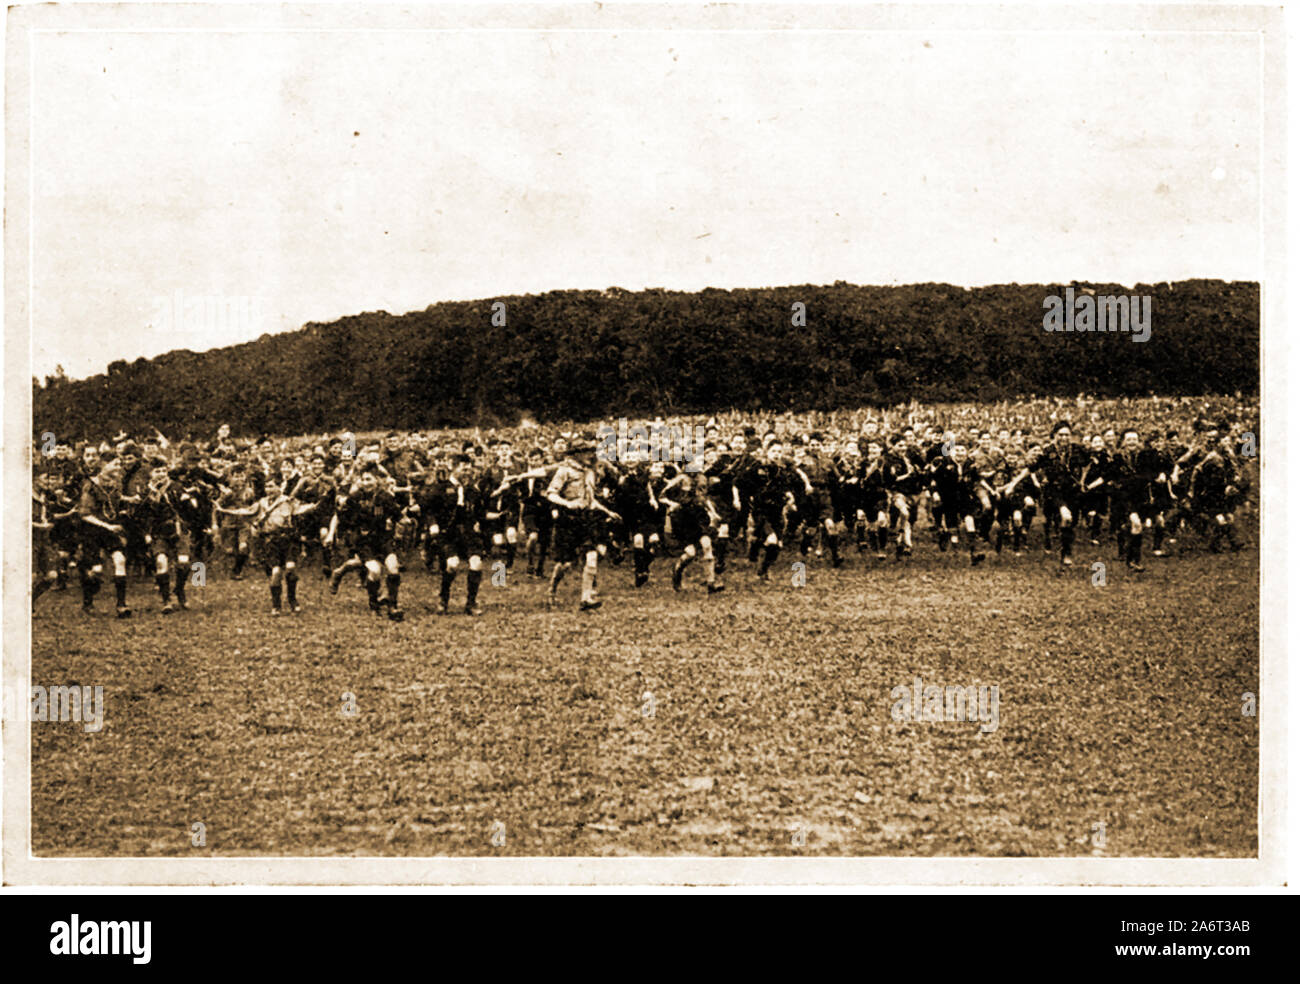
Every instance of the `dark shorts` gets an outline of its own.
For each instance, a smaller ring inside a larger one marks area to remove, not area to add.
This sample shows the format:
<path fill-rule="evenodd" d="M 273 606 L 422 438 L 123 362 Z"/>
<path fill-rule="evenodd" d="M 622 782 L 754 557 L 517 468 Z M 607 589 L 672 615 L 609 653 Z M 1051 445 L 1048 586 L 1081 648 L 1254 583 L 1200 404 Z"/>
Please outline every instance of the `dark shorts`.
<path fill-rule="evenodd" d="M 446 557 L 468 558 L 474 556 L 483 556 L 487 547 L 488 537 L 481 532 L 476 532 L 472 526 L 456 525 L 443 531 L 439 539 L 442 554 Z"/>
<path fill-rule="evenodd" d="M 377 560 L 382 562 L 391 554 L 396 553 L 397 549 L 392 536 L 388 534 L 383 535 L 357 536 L 351 545 L 351 552 L 364 562 L 370 560 Z"/>
<path fill-rule="evenodd" d="M 816 488 L 812 494 L 806 497 L 800 508 L 800 517 L 805 522 L 818 522 L 830 518 L 835 518 L 835 506 L 830 491 L 826 489 Z"/>
<path fill-rule="evenodd" d="M 1195 497 L 1192 504 L 1195 511 L 1204 515 L 1214 516 L 1231 512 L 1238 506 L 1240 495 L 1228 496 L 1225 492 L 1218 490 L 1203 492 Z"/>
<path fill-rule="evenodd" d="M 565 562 L 578 561 L 588 551 L 595 548 L 600 538 L 601 524 L 597 515 L 589 511 L 569 510 L 561 510 L 554 524 L 554 547 L 553 554 L 556 561 Z"/>
<path fill-rule="evenodd" d="M 724 499 L 711 498 L 710 501 L 718 517 L 716 521 L 716 526 L 727 525 L 730 533 L 736 533 L 739 525 L 740 513 L 729 496 Z"/>
<path fill-rule="evenodd" d="M 881 512 L 888 512 L 889 504 L 889 494 L 883 487 L 864 488 L 858 498 L 858 508 L 862 509 L 869 521 L 875 522 Z"/>
<path fill-rule="evenodd" d="M 83 558 L 98 558 L 101 554 L 127 550 L 125 534 L 119 535 L 92 524 L 84 524 L 80 539 L 80 550 Z"/>
<path fill-rule="evenodd" d="M 709 532 L 709 519 L 707 511 L 701 506 L 687 505 L 673 511 L 670 515 L 673 536 L 679 545 L 684 546 L 695 544 Z"/>
<path fill-rule="evenodd" d="M 552 527 L 554 522 L 550 507 L 534 506 L 525 506 L 521 519 L 522 528 L 527 532 L 548 533 Z"/>
<path fill-rule="evenodd" d="M 299 539 L 293 529 L 265 531 L 258 541 L 258 556 L 263 565 L 269 567 L 283 567 L 289 562 L 298 562 L 300 551 Z"/>
<path fill-rule="evenodd" d="M 227 553 L 241 552 L 247 552 L 251 543 L 251 531 L 247 524 L 221 526 L 219 530 L 220 544 Z"/>
<path fill-rule="evenodd" d="M 1062 506 L 1068 508 L 1073 518 L 1077 520 L 1081 512 L 1081 501 L 1083 497 L 1082 491 L 1077 489 L 1070 489 L 1052 488 L 1044 497 L 1045 508 L 1059 518 L 1059 511 Z"/>
<path fill-rule="evenodd" d="M 754 503 L 752 509 L 754 524 L 755 535 L 762 535 L 766 532 L 775 533 L 779 540 L 785 535 L 786 527 L 784 504 L 779 502 L 775 503 Z"/>
<path fill-rule="evenodd" d="M 150 531 L 150 541 L 147 548 L 147 552 L 150 557 L 157 557 L 160 553 L 172 557 L 190 554 L 192 547 L 192 538 L 187 531 L 178 532 L 172 525 L 155 531 Z"/>

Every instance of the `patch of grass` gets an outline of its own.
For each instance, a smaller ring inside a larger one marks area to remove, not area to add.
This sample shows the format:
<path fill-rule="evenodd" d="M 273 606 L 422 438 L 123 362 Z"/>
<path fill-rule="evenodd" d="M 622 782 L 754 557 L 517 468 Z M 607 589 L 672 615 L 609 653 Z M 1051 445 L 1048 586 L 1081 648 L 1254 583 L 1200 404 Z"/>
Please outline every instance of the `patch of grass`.
<path fill-rule="evenodd" d="M 601 569 L 602 611 L 578 614 L 575 577 L 564 585 L 569 608 L 547 612 L 543 585 L 514 572 L 503 589 L 483 580 L 484 618 L 435 617 L 436 583 L 422 571 L 409 570 L 403 582 L 404 624 L 374 619 L 351 577 L 335 599 L 316 577 L 302 580 L 302 615 L 272 619 L 264 580 L 211 578 L 186 613 L 164 617 L 149 581 L 132 582 L 133 620 L 82 616 L 75 590 L 43 597 L 34 620 L 33 684 L 104 686 L 106 707 L 103 732 L 88 735 L 75 723 L 33 723 L 33 842 L 39 856 L 354 855 L 882 855 L 1246 857 L 1256 855 L 1258 718 L 1242 716 L 1242 693 L 1258 693 L 1258 555 L 1187 553 L 1131 575 L 1102 548 L 1080 547 L 1075 568 L 1064 574 L 1040 551 L 970 569 L 963 554 L 941 554 L 927 543 L 903 564 L 854 554 L 839 572 L 812 560 L 805 588 L 792 586 L 787 549 L 769 585 L 756 583 L 743 561 L 728 571 L 728 592 L 707 598 L 697 579 L 675 596 L 662 560 L 649 587 L 634 591 L 628 566 Z M 895 722 L 890 691 L 919 677 L 928 685 L 999 685 L 999 727 L 985 734 L 977 723 Z M 1092 587 L 1090 564 L 1108 563 L 1106 587 Z M 190 846 L 194 822 L 206 824 L 206 846 Z M 356 696 L 356 716 L 344 714 L 345 693 Z"/>

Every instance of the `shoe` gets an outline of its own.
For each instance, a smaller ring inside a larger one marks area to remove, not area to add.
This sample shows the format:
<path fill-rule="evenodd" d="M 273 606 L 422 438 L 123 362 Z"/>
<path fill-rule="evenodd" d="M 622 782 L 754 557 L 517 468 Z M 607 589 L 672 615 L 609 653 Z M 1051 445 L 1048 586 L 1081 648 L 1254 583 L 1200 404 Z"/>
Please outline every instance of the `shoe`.
<path fill-rule="evenodd" d="M 638 574 L 634 576 L 634 587 L 639 589 L 647 584 L 649 580 L 649 574 Z"/>
<path fill-rule="evenodd" d="M 132 610 L 128 607 L 119 607 L 116 611 L 116 617 L 119 619 L 128 619 L 132 617 Z"/>
<path fill-rule="evenodd" d="M 404 611 L 399 608 L 393 608 L 388 611 L 387 616 L 390 621 L 396 622 L 400 622 L 404 621 Z"/>
<path fill-rule="evenodd" d="M 282 609 L 273 607 L 270 612 L 271 617 L 278 617 L 282 615 Z"/>
<path fill-rule="evenodd" d="M 468 616 L 476 617 L 484 614 L 483 609 L 482 609 L 476 605 L 472 606 L 468 605 L 464 608 L 464 613 Z"/>
<path fill-rule="evenodd" d="M 94 615 L 94 609 L 93 604 L 87 603 L 82 603 L 82 609 L 83 613 L 89 615 Z"/>
<path fill-rule="evenodd" d="M 718 594 L 726 590 L 725 585 L 719 584 L 714 584 L 710 585 L 707 585 L 707 593 L 710 595 Z"/>
<path fill-rule="evenodd" d="M 290 608 L 290 611 L 294 614 L 301 614 L 302 610 L 301 606 L 297 604 L 293 604 Z"/>
<path fill-rule="evenodd" d="M 1162 549 L 1152 550 L 1152 555 L 1156 557 L 1163 557 L 1167 556 L 1166 552 Z"/>
<path fill-rule="evenodd" d="M 331 595 L 337 595 L 339 590 L 342 578 L 337 574 L 332 573 L 330 576 L 329 588 Z"/>
<path fill-rule="evenodd" d="M 1145 568 L 1139 564 L 1130 562 L 1126 565 L 1129 570 L 1138 573 L 1145 572 Z"/>
<path fill-rule="evenodd" d="M 171 602 L 167 602 L 163 607 L 161 611 L 162 615 L 169 615 L 175 612 L 176 610 L 175 606 Z"/>
<path fill-rule="evenodd" d="M 1066 557 L 1062 557 L 1061 562 L 1062 566 L 1073 566 L 1073 561 L 1071 557 L 1067 556 Z"/>
<path fill-rule="evenodd" d="M 441 616 L 449 615 L 449 608 L 447 603 L 439 601 L 436 611 L 436 613 Z"/>
<path fill-rule="evenodd" d="M 977 566 L 985 560 L 986 554 L 982 552 L 971 555 L 971 566 L 973 567 Z"/>
<path fill-rule="evenodd" d="M 675 592 L 680 592 L 682 589 L 682 579 L 684 571 L 680 564 L 674 565 L 672 576 L 672 587 Z"/>
<path fill-rule="evenodd" d="M 599 599 L 594 601 L 582 601 L 579 607 L 579 611 L 585 612 L 590 611 L 594 611 L 598 609 L 602 606 L 603 602 Z"/>

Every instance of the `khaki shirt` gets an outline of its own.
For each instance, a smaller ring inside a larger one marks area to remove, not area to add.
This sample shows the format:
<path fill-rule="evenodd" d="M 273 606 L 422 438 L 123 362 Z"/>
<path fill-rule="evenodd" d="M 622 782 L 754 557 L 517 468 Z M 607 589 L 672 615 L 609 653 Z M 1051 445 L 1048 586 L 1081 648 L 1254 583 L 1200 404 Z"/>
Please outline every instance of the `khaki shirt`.
<path fill-rule="evenodd" d="M 581 508 L 589 508 L 594 500 L 594 472 L 580 467 L 566 460 L 558 467 L 546 491 L 547 498 L 556 495 L 570 502 L 579 503 Z"/>

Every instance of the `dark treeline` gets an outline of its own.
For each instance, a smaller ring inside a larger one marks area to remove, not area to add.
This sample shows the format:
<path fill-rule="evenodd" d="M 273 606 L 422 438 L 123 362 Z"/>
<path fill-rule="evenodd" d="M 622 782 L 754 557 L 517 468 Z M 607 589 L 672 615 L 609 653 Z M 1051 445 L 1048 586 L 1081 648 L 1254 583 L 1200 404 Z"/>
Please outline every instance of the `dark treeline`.
<path fill-rule="evenodd" d="M 1259 391 L 1259 289 L 1256 283 L 1199 280 L 1133 287 L 1087 284 L 1098 295 L 1152 295 L 1151 340 L 1136 344 L 1128 334 L 1057 334 L 1044 331 L 1044 297 L 1063 294 L 1064 286 L 1006 285 L 967 289 L 941 284 L 897 286 L 800 286 L 760 289 L 562 291 L 441 304 L 400 316 L 366 313 L 199 354 L 186 350 L 110 365 L 106 373 L 75 382 L 53 377 L 34 387 L 34 429 L 76 439 L 155 426 L 170 436 L 209 434 L 223 421 L 239 434 L 516 424 L 524 413 L 545 420 L 736 410 L 831 409 L 921 401 L 993 400 L 1031 394 L 1172 395 Z M 492 323 L 496 301 L 504 302 L 504 325 Z M 793 325 L 796 303 L 804 305 L 804 326 Z"/>

